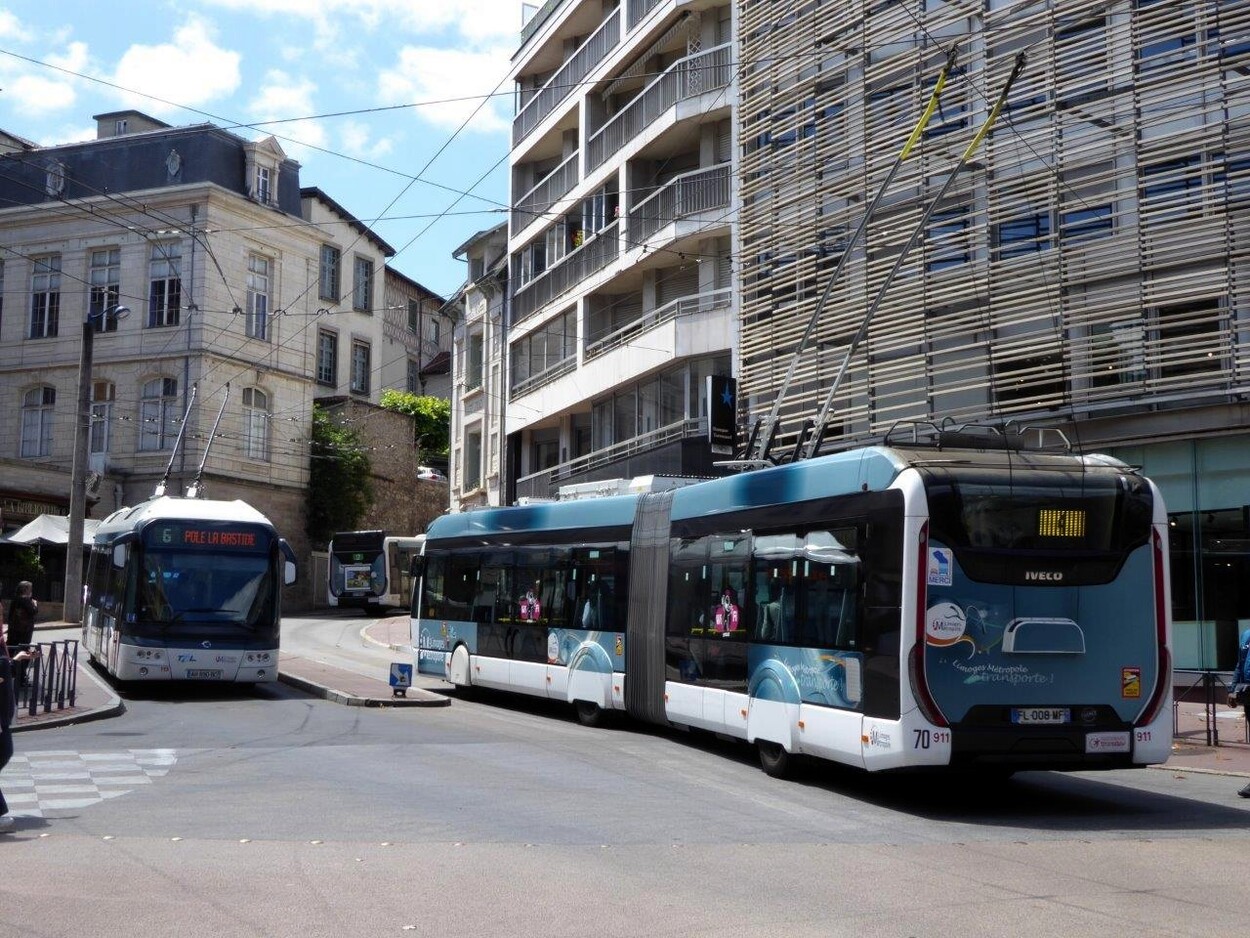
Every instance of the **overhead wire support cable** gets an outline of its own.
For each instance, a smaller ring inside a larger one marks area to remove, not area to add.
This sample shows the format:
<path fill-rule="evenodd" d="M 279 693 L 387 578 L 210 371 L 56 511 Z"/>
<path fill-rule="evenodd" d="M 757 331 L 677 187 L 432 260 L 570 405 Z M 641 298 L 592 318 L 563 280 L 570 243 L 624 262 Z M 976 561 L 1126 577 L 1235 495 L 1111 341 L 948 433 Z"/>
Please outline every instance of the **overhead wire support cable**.
<path fill-rule="evenodd" d="M 775 437 L 781 407 L 792 383 L 801 358 L 806 349 L 830 295 L 855 246 L 862 237 L 871 218 L 899 170 L 921 138 L 931 117 L 938 107 L 941 94 L 954 65 L 958 49 L 957 43 L 951 47 L 925 108 L 907 140 L 892 165 L 843 250 L 838 262 L 830 276 L 793 354 L 786 374 L 778 390 L 769 414 L 763 421 L 762 433 L 758 421 L 746 451 L 746 463 L 763 465 Z M 755 440 L 759 440 L 760 452 L 758 457 L 753 458 L 752 451 Z"/>
<path fill-rule="evenodd" d="M 898 272 L 948 190 L 992 128 L 1005 104 L 1011 88 L 1023 68 L 1025 56 L 1022 51 L 1017 56 L 1008 79 L 985 121 L 974 136 L 915 227 L 878 290 L 848 346 L 816 420 L 815 433 L 805 453 L 810 458 L 818 453 L 833 400 L 848 369 L 850 361 Z"/>

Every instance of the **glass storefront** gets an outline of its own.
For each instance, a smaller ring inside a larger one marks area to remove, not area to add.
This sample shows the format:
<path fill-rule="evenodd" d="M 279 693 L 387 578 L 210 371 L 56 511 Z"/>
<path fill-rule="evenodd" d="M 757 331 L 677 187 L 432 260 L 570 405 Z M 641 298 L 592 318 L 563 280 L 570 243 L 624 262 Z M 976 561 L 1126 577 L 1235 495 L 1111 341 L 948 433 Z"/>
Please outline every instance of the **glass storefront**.
<path fill-rule="evenodd" d="M 1108 449 L 1108 453 L 1142 469 L 1159 487 L 1168 508 L 1175 664 L 1178 669 L 1214 668 L 1229 671 L 1236 665 L 1239 636 L 1250 624 L 1250 436 L 1240 436 Z"/>

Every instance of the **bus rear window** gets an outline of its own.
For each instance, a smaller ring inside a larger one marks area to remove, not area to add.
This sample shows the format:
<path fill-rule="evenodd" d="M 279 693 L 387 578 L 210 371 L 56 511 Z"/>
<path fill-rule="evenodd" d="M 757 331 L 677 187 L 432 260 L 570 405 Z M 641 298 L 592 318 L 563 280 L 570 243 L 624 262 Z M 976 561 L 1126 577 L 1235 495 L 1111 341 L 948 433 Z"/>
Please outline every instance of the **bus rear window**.
<path fill-rule="evenodd" d="M 958 472 L 928 470 L 925 475 L 933 538 L 956 549 L 1117 554 L 1147 541 L 1153 507 L 1148 485 L 1136 476 L 1108 472 L 1084 473 L 990 470 Z"/>

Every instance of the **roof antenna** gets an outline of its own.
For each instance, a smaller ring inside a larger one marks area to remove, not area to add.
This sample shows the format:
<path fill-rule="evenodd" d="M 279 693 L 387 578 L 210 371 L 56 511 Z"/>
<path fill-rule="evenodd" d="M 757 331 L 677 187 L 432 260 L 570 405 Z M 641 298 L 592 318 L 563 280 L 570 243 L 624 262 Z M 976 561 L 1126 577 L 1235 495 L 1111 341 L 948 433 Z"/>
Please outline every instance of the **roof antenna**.
<path fill-rule="evenodd" d="M 202 478 L 209 451 L 213 442 L 229 396 L 230 385 L 228 381 L 225 385 L 225 392 L 222 403 L 206 444 L 202 458 L 193 481 L 186 490 L 186 497 L 194 499 L 200 495 L 202 490 Z"/>
<path fill-rule="evenodd" d="M 165 495 L 168 481 L 171 474 L 173 465 L 183 440 L 192 407 L 193 407 L 199 384 L 193 384 L 180 429 L 177 437 L 168 463 L 164 473 L 157 485 L 154 492 L 154 498 L 159 498 Z"/>

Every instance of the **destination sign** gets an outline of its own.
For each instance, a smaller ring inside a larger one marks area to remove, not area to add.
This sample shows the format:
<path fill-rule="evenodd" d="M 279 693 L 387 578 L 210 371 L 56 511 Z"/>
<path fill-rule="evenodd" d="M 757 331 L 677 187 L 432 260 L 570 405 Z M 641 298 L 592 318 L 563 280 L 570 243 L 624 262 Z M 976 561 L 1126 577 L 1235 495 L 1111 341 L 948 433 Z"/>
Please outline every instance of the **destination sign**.
<path fill-rule="evenodd" d="M 264 531 L 256 528 L 229 524 L 215 525 L 198 522 L 173 522 L 148 526 L 145 535 L 145 542 L 152 546 L 164 546 L 180 548 L 203 548 L 233 550 L 264 550 L 268 548 L 269 540 Z"/>

